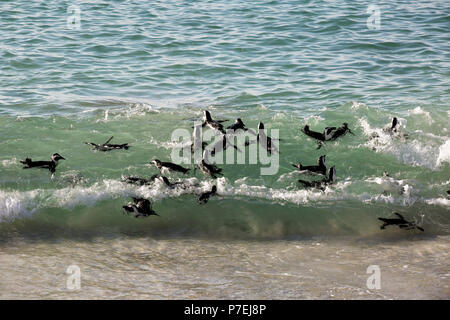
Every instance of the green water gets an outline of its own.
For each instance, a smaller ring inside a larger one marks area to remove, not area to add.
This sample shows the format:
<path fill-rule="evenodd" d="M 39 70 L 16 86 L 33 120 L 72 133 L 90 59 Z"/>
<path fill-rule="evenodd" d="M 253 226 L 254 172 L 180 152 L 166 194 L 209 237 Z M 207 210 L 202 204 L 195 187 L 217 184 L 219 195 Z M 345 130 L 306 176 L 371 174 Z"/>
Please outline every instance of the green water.
<path fill-rule="evenodd" d="M 280 128 L 280 150 L 278 172 L 273 175 L 261 175 L 260 169 L 268 165 L 249 163 L 249 150 L 245 148 L 246 164 L 236 164 L 222 164 L 224 177 L 215 180 L 207 177 L 197 170 L 195 174 L 169 174 L 170 180 L 183 182 L 190 187 L 171 189 L 159 182 L 151 186 L 134 186 L 121 182 L 124 176 L 149 177 L 160 172 L 149 162 L 155 158 L 171 161 L 172 148 L 184 144 L 170 140 L 174 127 L 189 130 L 195 118 L 201 118 L 201 109 L 189 108 L 178 111 L 165 109 L 154 111 L 135 105 L 107 109 L 86 117 L 10 118 L 2 125 L 2 135 L 7 137 L 16 132 L 22 133 L 2 142 L 2 204 L 2 228 L 29 228 L 28 224 L 39 226 L 49 225 L 49 229 L 74 228 L 97 230 L 99 226 L 131 230 L 143 229 L 158 233 L 198 233 L 244 236 L 287 236 L 376 233 L 378 229 L 377 216 L 390 216 L 393 210 L 404 212 L 410 218 L 422 222 L 431 233 L 448 233 L 448 201 L 444 192 L 448 181 L 448 141 L 439 135 L 446 127 L 446 112 L 415 109 L 403 113 L 392 113 L 355 103 L 349 103 L 337 108 L 324 110 L 309 118 L 298 117 L 288 112 L 276 112 L 262 106 L 240 111 L 211 108 L 222 117 L 231 119 L 238 117 L 245 119 L 247 126 L 256 128 L 257 121 L 265 121 L 267 130 Z M 327 165 L 336 167 L 338 181 L 324 191 L 302 188 L 296 181 L 309 176 L 299 174 L 290 164 L 300 162 L 313 165 L 320 154 L 327 154 Z M 314 128 L 326 123 L 338 125 L 346 120 L 356 136 L 348 135 L 317 150 L 317 144 L 298 129 L 308 122 Z M 131 196 L 147 197 L 153 200 L 155 209 L 162 215 L 162 219 L 134 220 L 121 214 L 121 206 L 129 201 Z M 18 160 L 30 157 L 44 158 L 57 151 L 68 160 L 61 160 L 53 180 L 47 170 L 24 170 Z M 105 142 L 111 135 L 115 136 L 113 142 L 131 144 L 130 149 L 105 152 L 94 151 L 82 141 Z M 395 114 L 406 125 L 401 129 L 409 134 L 408 139 L 383 135 L 382 130 Z M 212 184 L 217 184 L 220 197 L 211 200 L 206 206 L 197 206 L 196 199 L 198 194 L 211 188 Z M 377 139 L 370 139 L 371 133 L 378 131 L 382 135 Z M 388 171 L 391 177 L 382 177 L 383 171 Z M 193 163 L 184 166 L 195 168 Z"/>

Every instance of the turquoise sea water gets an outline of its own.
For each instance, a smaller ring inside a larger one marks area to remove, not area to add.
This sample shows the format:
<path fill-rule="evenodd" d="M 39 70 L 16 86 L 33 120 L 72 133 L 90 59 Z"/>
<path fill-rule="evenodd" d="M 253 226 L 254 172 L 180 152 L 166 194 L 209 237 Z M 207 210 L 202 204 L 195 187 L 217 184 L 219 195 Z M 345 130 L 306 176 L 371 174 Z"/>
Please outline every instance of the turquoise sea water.
<path fill-rule="evenodd" d="M 322 298 L 420 298 L 449 296 L 448 259 L 450 166 L 449 47 L 450 7 L 446 1 L 409 2 L 323 1 L 42 1 L 20 2 L 4 1 L 0 2 L 0 258 L 5 276 L 0 297 L 71 298 L 63 287 L 66 264 L 78 263 L 98 288 L 84 291 L 75 297 L 106 297 L 108 280 L 97 276 L 107 268 L 165 275 L 166 282 L 155 288 L 156 279 L 150 279 L 139 295 L 129 294 L 138 281 L 120 273 L 113 297 L 150 298 Z M 260 165 L 221 165 L 225 176 L 214 181 L 197 172 L 185 175 L 171 174 L 170 179 L 191 184 L 187 189 L 167 189 L 162 183 L 141 187 L 121 183 L 122 176 L 134 175 L 149 177 L 158 171 L 148 163 L 154 158 L 168 161 L 173 147 L 181 145 L 170 138 L 174 129 L 191 129 L 194 120 L 201 120 L 202 110 L 210 110 L 214 118 L 231 120 L 240 117 L 248 127 L 255 129 L 261 120 L 268 130 L 278 129 L 280 140 L 279 169 L 275 175 L 261 176 Z M 424 287 L 412 279 L 420 272 L 428 288 L 417 293 L 392 287 L 381 293 L 366 292 L 364 279 L 355 284 L 343 275 L 358 272 L 365 276 L 366 261 L 378 262 L 365 247 L 389 253 L 377 258 L 385 262 L 393 279 L 411 284 L 411 289 Z M 327 165 L 336 167 L 338 181 L 324 191 L 304 189 L 295 182 L 301 177 L 290 163 L 314 164 L 321 154 L 327 154 Z M 347 122 L 356 136 L 348 135 L 317 150 L 317 144 L 299 131 L 306 124 L 318 131 Z M 150 198 L 161 218 L 136 219 L 122 214 L 122 207 L 133 195 Z M 426 231 L 380 230 L 377 217 L 391 217 L 393 211 L 401 212 L 408 220 L 419 222 Z M 27 157 L 43 161 L 56 151 L 65 157 L 52 180 L 46 170 L 23 170 L 19 161 Z M 103 142 L 114 135 L 113 143 L 130 143 L 131 149 L 106 152 L 93 152 L 83 141 Z M 47 274 L 42 282 L 30 283 L 14 271 L 18 265 L 33 265 Z M 197 261 L 209 257 L 204 267 L 215 272 L 205 275 L 177 269 L 179 262 Z M 400 118 L 401 130 L 409 138 L 393 137 L 382 133 L 394 116 Z M 210 188 L 217 183 L 219 195 L 201 207 L 196 202 L 197 194 Z M 379 26 L 369 21 L 368 5 L 376 5 L 379 12 Z M 253 261 L 273 256 L 272 267 L 264 270 Z M 303 277 L 301 291 L 290 288 L 293 277 Z M 67 20 L 79 11 L 80 25 L 68 25 Z M 222 267 L 230 248 L 233 252 L 228 270 Z M 408 244 L 408 255 L 404 255 L 400 244 L 411 240 L 418 246 Z M 345 260 L 340 260 L 335 243 L 341 242 Z M 187 278 L 177 278 L 175 270 L 185 272 Z M 324 275 L 317 291 L 313 282 Z M 60 253 L 69 248 L 73 259 Z M 303 259 L 295 259 L 300 246 Z M 310 264 L 299 271 L 297 263 Z M 273 286 L 274 290 L 263 290 L 265 284 Z M 145 293 L 151 286 L 156 295 Z M 322 265 L 344 265 L 341 269 Z M 416 268 L 402 268 L 414 262 Z M 167 262 L 166 271 L 159 270 Z"/>

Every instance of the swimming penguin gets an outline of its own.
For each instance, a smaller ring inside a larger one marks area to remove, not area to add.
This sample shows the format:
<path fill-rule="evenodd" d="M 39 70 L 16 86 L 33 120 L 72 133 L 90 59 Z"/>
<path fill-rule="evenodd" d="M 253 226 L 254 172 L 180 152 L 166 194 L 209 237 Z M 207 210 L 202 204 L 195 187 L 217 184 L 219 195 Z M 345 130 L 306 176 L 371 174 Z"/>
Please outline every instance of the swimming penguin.
<path fill-rule="evenodd" d="M 55 171 L 59 160 L 65 160 L 64 156 L 63 158 L 59 153 L 54 153 L 51 157 L 51 161 L 34 161 L 33 162 L 31 158 L 27 158 L 24 160 L 22 160 L 19 162 L 25 165 L 22 169 L 35 168 L 40 168 L 47 169 L 53 174 Z"/>
<path fill-rule="evenodd" d="M 395 117 L 394 117 L 390 125 L 390 126 L 383 128 L 382 130 L 384 133 L 389 135 L 393 138 L 400 138 L 407 139 L 409 138 L 409 134 L 400 132 L 399 128 L 400 124 L 397 118 Z M 369 140 L 372 140 L 380 138 L 380 135 L 376 132 L 374 132 L 370 135 Z M 376 147 L 371 148 L 376 151 Z"/>
<path fill-rule="evenodd" d="M 305 125 L 303 129 L 301 129 L 302 132 L 312 138 L 316 139 L 318 143 L 318 148 L 316 149 L 320 149 L 323 145 L 323 142 L 327 141 L 331 141 L 335 140 L 339 137 L 346 134 L 348 132 L 354 135 L 354 133 L 348 128 L 348 124 L 347 123 L 343 123 L 341 127 L 338 128 L 334 127 L 326 127 L 322 133 L 310 130 L 309 126 Z"/>
<path fill-rule="evenodd" d="M 83 142 L 86 144 L 93 146 L 93 150 L 97 150 L 105 152 L 117 149 L 123 149 L 128 150 L 129 147 L 128 143 L 122 144 L 112 144 L 108 143 L 113 139 L 113 136 L 111 136 L 106 142 L 100 145 L 92 142 Z"/>
<path fill-rule="evenodd" d="M 307 135 L 317 140 L 321 141 L 325 141 L 325 137 L 324 133 L 322 133 L 310 130 L 310 129 L 309 125 L 305 125 L 303 129 L 301 129 L 302 132 Z"/>
<path fill-rule="evenodd" d="M 134 205 L 133 203 L 129 203 L 128 205 L 123 206 L 123 210 L 124 209 L 126 214 L 128 214 L 133 213 L 136 218 L 141 217 L 147 217 L 151 215 L 153 215 L 160 216 L 152 209 L 152 205 L 150 201 L 146 199 L 140 198 L 134 198 L 133 196 Z"/>
<path fill-rule="evenodd" d="M 321 190 L 324 191 L 326 186 L 331 184 L 334 183 L 336 174 L 335 168 L 334 166 L 329 169 L 328 177 L 326 177 L 319 181 L 307 181 L 299 179 L 298 182 L 304 185 L 304 187 L 309 188 L 316 188 Z"/>
<path fill-rule="evenodd" d="M 219 131 L 224 134 L 226 133 L 221 122 L 224 122 L 228 120 L 213 120 L 209 111 L 205 110 L 203 112 L 203 120 L 202 127 L 207 126 L 211 128 Z"/>
<path fill-rule="evenodd" d="M 318 145 L 317 149 L 319 149 L 324 145 L 323 143 L 325 140 L 326 132 L 327 128 L 325 128 L 324 133 L 322 133 L 310 130 L 309 125 L 305 125 L 303 129 L 301 129 L 302 132 L 312 138 L 315 139 Z"/>
<path fill-rule="evenodd" d="M 397 225 L 399 228 L 407 230 L 415 229 L 416 228 L 422 231 L 424 231 L 424 229 L 416 225 L 416 223 L 412 222 L 406 221 L 403 216 L 396 212 L 393 213 L 399 217 L 397 218 L 377 218 L 381 221 L 385 223 L 379 228 L 384 230 L 386 226 L 391 225 Z"/>
<path fill-rule="evenodd" d="M 150 177 L 152 178 L 148 179 L 137 177 L 127 177 L 122 180 L 125 182 L 131 184 L 136 184 L 141 186 L 144 185 L 149 185 L 155 182 L 153 181 L 159 176 L 156 174 L 152 176 Z"/>
<path fill-rule="evenodd" d="M 247 131 L 248 129 L 239 117 L 235 121 L 235 123 L 227 127 L 226 129 L 234 130 L 235 131 L 240 130 Z"/>
<path fill-rule="evenodd" d="M 348 124 L 347 123 L 343 123 L 339 128 L 333 127 L 326 127 L 324 133 L 326 142 L 327 141 L 331 141 L 335 140 L 339 137 L 345 135 L 347 132 L 353 135 L 355 134 L 348 128 Z"/>
<path fill-rule="evenodd" d="M 325 162 L 326 155 L 323 155 L 318 158 L 318 165 L 308 166 L 303 166 L 299 161 L 297 165 L 293 164 L 292 165 L 292 166 L 297 168 L 300 171 L 308 171 L 316 173 L 319 173 L 325 176 L 326 176 L 326 160 Z"/>
<path fill-rule="evenodd" d="M 207 163 L 204 158 L 198 164 L 199 169 L 204 173 L 211 176 L 213 179 L 217 179 L 217 175 L 223 175 L 222 173 L 222 169 L 212 164 Z"/>
<path fill-rule="evenodd" d="M 398 128 L 399 123 L 397 118 L 395 116 L 392 121 L 391 129 L 390 130 L 394 132 L 396 132 Z"/>
<path fill-rule="evenodd" d="M 189 168 L 185 168 L 179 165 L 169 162 L 161 162 L 160 160 L 156 159 L 151 162 L 162 172 L 164 170 L 172 171 L 176 172 L 180 172 L 184 174 L 185 174 L 190 170 Z"/>
<path fill-rule="evenodd" d="M 389 133 L 391 134 L 396 133 L 398 132 L 398 128 L 399 124 L 397 117 L 394 117 L 391 124 L 391 127 L 385 128 L 384 131 Z"/>
<path fill-rule="evenodd" d="M 272 152 L 273 151 L 277 151 L 276 147 L 272 144 L 272 138 L 267 136 L 264 131 L 264 124 L 261 122 L 259 122 L 258 127 L 258 133 L 256 139 L 259 144 L 267 150 L 270 155 Z"/>
<path fill-rule="evenodd" d="M 198 201 L 199 204 L 206 204 L 211 196 L 217 195 L 217 189 L 216 185 L 213 185 L 211 191 L 205 192 L 200 195 L 197 201 Z"/>

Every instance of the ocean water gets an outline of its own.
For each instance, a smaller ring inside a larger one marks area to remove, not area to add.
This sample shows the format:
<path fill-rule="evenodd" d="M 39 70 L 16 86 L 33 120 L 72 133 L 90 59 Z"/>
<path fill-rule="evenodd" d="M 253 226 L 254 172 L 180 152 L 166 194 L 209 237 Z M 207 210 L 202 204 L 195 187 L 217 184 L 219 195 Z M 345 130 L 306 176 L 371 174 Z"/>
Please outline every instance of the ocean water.
<path fill-rule="evenodd" d="M 450 67 L 449 42 L 450 7 L 447 1 L 376 1 L 217 1 L 58 1 L 0 2 L 0 299 L 113 299 L 450 299 L 450 200 L 446 192 L 450 189 Z M 125 175 L 148 177 L 159 172 L 149 162 L 156 158 L 169 162 L 174 147 L 186 145 L 171 138 L 175 128 L 191 131 L 195 121 L 201 120 L 203 110 L 209 110 L 215 119 L 242 119 L 247 127 L 255 129 L 261 120 L 269 133 L 279 130 L 279 166 L 275 175 L 261 175 L 262 164 L 219 164 L 225 175 L 213 181 L 198 170 L 185 175 L 169 174 L 168 179 L 185 183 L 188 187 L 171 189 L 158 182 L 149 186 L 132 186 L 121 181 Z M 336 167 L 337 181 L 323 191 L 301 187 L 296 180 L 311 177 L 297 173 L 292 163 L 314 164 L 321 154 L 327 155 L 327 165 Z M 315 131 L 347 122 L 355 135 L 347 135 L 318 149 L 316 143 L 299 131 L 307 123 Z M 149 198 L 160 217 L 137 219 L 123 214 L 122 207 L 134 196 Z M 28 157 L 43 161 L 56 151 L 67 159 L 60 162 L 53 179 L 47 170 L 23 170 L 20 161 Z M 379 217 L 392 217 L 395 210 L 424 228 L 425 232 L 389 227 L 381 231 Z M 113 143 L 130 143 L 130 150 L 93 151 L 84 141 L 103 142 L 113 135 Z M 81 273 L 81 288 L 73 290 L 67 284 L 67 267 L 76 265 Z M 381 274 L 381 289 L 367 287 L 368 266 L 378 266 Z M 209 189 L 217 184 L 219 194 L 204 205 L 197 205 L 198 194 Z M 384 132 L 394 117 L 399 118 L 401 135 L 394 137 Z"/>

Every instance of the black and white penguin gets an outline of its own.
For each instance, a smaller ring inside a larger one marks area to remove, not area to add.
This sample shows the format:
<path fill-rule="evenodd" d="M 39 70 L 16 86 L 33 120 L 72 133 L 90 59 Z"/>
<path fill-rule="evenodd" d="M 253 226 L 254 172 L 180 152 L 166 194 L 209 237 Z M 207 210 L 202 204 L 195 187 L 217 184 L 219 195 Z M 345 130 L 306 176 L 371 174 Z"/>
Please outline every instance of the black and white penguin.
<path fill-rule="evenodd" d="M 200 195 L 197 201 L 198 201 L 199 204 L 206 204 L 211 196 L 217 195 L 217 189 L 216 185 L 213 185 L 211 191 L 205 192 Z"/>
<path fill-rule="evenodd" d="M 399 228 L 407 230 L 415 229 L 416 228 L 422 231 L 424 231 L 424 229 L 418 226 L 417 226 L 415 222 L 410 222 L 404 219 L 404 217 L 400 214 L 396 212 L 393 213 L 399 217 L 397 218 L 377 218 L 381 221 L 385 223 L 379 228 L 384 230 L 386 226 L 391 225 L 397 225 Z"/>
<path fill-rule="evenodd" d="M 319 141 L 325 141 L 325 137 L 324 133 L 322 133 L 310 130 L 310 129 L 309 125 L 305 125 L 303 129 L 301 129 L 302 132 L 310 137 Z"/>
<path fill-rule="evenodd" d="M 151 162 L 162 172 L 167 170 L 168 171 L 180 172 L 184 174 L 185 174 L 190 170 L 189 168 L 185 168 L 179 165 L 169 162 L 163 162 L 157 159 L 156 159 Z"/>
<path fill-rule="evenodd" d="M 328 173 L 328 177 L 324 177 L 322 180 L 316 181 L 307 181 L 299 179 L 298 182 L 302 184 L 304 187 L 309 188 L 316 188 L 321 190 L 324 191 L 326 186 L 334 183 L 336 178 L 336 171 L 334 166 L 330 168 Z"/>
<path fill-rule="evenodd" d="M 217 175 L 223 175 L 222 173 L 222 169 L 212 164 L 210 164 L 206 161 L 204 160 L 207 158 L 206 155 L 206 150 L 203 159 L 198 164 L 198 168 L 204 173 L 211 176 L 214 179 L 218 178 L 217 177 Z"/>
<path fill-rule="evenodd" d="M 393 119 L 390 127 L 384 129 L 384 131 L 389 133 L 392 134 L 397 133 L 398 131 L 399 126 L 399 122 L 397 118 L 398 117 L 393 117 Z"/>
<path fill-rule="evenodd" d="M 221 122 L 224 122 L 228 120 L 213 120 L 209 111 L 205 110 L 203 112 L 203 120 L 202 127 L 208 126 L 209 127 L 212 129 L 220 131 L 223 135 L 224 134 L 226 133 Z"/>
<path fill-rule="evenodd" d="M 300 171 L 307 171 L 321 174 L 325 176 L 326 176 L 326 159 L 325 161 L 326 155 L 323 155 L 318 158 L 318 163 L 317 165 L 309 166 L 304 166 L 299 162 L 298 161 L 297 165 L 293 164 L 292 165 Z"/>
<path fill-rule="evenodd" d="M 235 123 L 227 127 L 226 129 L 233 130 L 235 131 L 240 130 L 247 131 L 248 129 L 240 118 L 237 118 L 235 121 Z"/>
<path fill-rule="evenodd" d="M 160 216 L 152 209 L 152 205 L 151 203 L 148 199 L 138 198 L 134 198 L 133 196 L 133 199 L 134 203 L 130 203 L 122 207 L 124 209 L 126 214 L 128 214 L 133 213 L 136 218 L 141 217 L 147 217 L 151 215 L 153 215 Z"/>
<path fill-rule="evenodd" d="M 339 128 L 333 127 L 326 127 L 324 131 L 325 141 L 331 141 L 335 140 L 341 136 L 345 135 L 347 133 L 354 135 L 354 133 L 348 128 L 348 124 L 347 123 L 343 123 Z"/>
<path fill-rule="evenodd" d="M 19 162 L 25 165 L 22 169 L 35 168 L 40 168 L 47 169 L 53 174 L 55 171 L 59 160 L 65 160 L 64 156 L 63 158 L 59 153 L 54 153 L 51 157 L 50 161 L 34 161 L 30 158 L 26 158 L 25 160 L 22 160 Z"/>
<path fill-rule="evenodd" d="M 272 138 L 266 135 L 264 131 L 264 124 L 261 122 L 259 122 L 258 127 L 258 131 L 256 139 L 262 147 L 266 149 L 269 154 L 273 153 L 271 152 L 273 151 L 277 151 L 276 147 L 275 146 L 272 142 Z"/>
<path fill-rule="evenodd" d="M 104 152 L 119 149 L 123 149 L 128 150 L 129 147 L 128 143 L 122 144 L 112 144 L 108 143 L 113 139 L 113 136 L 111 136 L 106 142 L 102 144 L 98 144 L 91 142 L 84 142 L 85 144 L 90 145 L 94 148 L 91 149 L 95 150 L 102 151 Z"/>
<path fill-rule="evenodd" d="M 123 181 L 130 184 L 134 184 L 142 186 L 143 185 L 149 185 L 153 183 L 158 176 L 157 174 L 154 175 L 150 177 L 152 178 L 148 179 L 137 177 L 132 177 L 132 176 L 124 178 Z"/>
<path fill-rule="evenodd" d="M 392 121 L 390 125 L 382 129 L 383 132 L 393 137 L 394 138 L 400 138 L 407 139 L 409 138 L 409 134 L 400 132 L 400 123 L 397 118 L 398 117 L 393 117 Z M 369 140 L 381 138 L 377 132 L 373 132 L 369 138 Z M 373 149 L 376 150 L 375 146 Z"/>
<path fill-rule="evenodd" d="M 343 123 L 339 128 L 333 127 L 326 127 L 322 133 L 310 130 L 309 126 L 305 125 L 303 129 L 301 129 L 302 132 L 310 137 L 315 139 L 316 140 L 318 144 L 318 148 L 316 149 L 320 149 L 323 146 L 325 141 L 333 141 L 337 139 L 337 138 L 346 134 L 346 133 L 350 133 L 353 135 L 355 134 L 348 128 L 348 124 L 347 123 Z"/>

